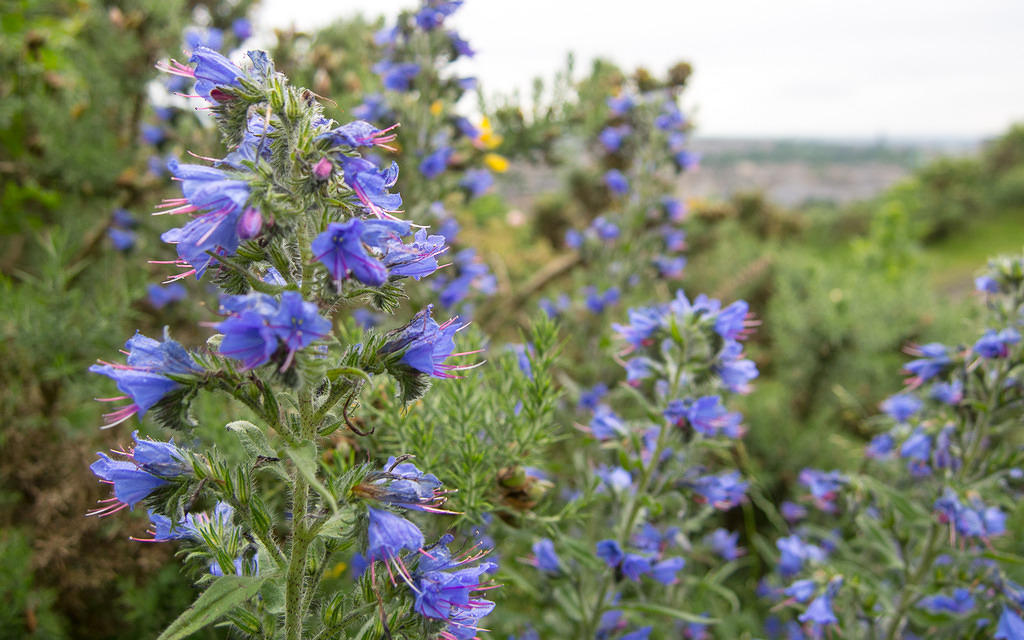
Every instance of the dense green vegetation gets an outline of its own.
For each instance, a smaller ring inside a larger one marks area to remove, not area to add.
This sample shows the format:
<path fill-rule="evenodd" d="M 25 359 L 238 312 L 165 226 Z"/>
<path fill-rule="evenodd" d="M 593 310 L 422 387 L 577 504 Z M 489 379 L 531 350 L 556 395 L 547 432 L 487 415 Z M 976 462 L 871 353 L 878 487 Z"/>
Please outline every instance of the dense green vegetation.
<path fill-rule="evenodd" d="M 139 220 L 147 230 L 130 253 L 114 252 L 106 235 L 117 206 L 146 212 L 166 193 L 166 183 L 145 171 L 146 153 L 140 150 L 139 126 L 150 117 L 145 97 L 154 61 L 178 49 L 186 20 L 198 5 L 221 27 L 244 13 L 247 3 L 43 2 L 4 2 L 0 42 L 0 123 L 0 449 L 0 637 L 150 638 L 193 598 L 190 586 L 167 561 L 172 549 L 129 542 L 125 523 L 82 518 L 101 492 L 85 470 L 95 450 L 113 446 L 124 436 L 100 432 L 99 382 L 85 377 L 86 367 L 138 328 L 154 334 L 168 318 L 143 301 L 145 285 L 167 273 L 144 262 L 160 254 L 156 221 Z M 750 428 L 748 469 L 779 498 L 789 495 L 797 470 L 809 464 L 827 468 L 860 457 L 864 420 L 897 385 L 902 346 L 956 333 L 965 315 L 972 274 L 988 256 L 1024 246 L 1024 126 L 1017 126 L 972 156 L 935 160 L 871 202 L 785 210 L 751 193 L 723 202 L 695 203 L 688 222 L 689 264 L 681 284 L 689 291 L 746 299 L 764 324 L 750 346 L 762 377 L 742 408 Z M 571 88 L 563 77 L 556 110 L 537 107 L 529 118 L 513 103 L 502 103 L 493 116 L 506 145 L 496 150 L 524 162 L 537 162 L 563 179 L 559 192 L 532 194 L 526 225 L 509 225 L 501 195 L 483 197 L 461 211 L 466 232 L 490 263 L 503 265 L 500 296 L 511 296 L 531 309 L 538 298 L 566 283 L 557 277 L 531 290 L 531 275 L 551 268 L 568 224 L 596 216 L 592 170 L 574 164 L 562 137 L 583 139 L 597 132 L 588 105 L 603 98 L 619 70 L 600 62 L 584 84 Z M 297 83 L 338 98 L 339 110 L 354 106 L 346 97 L 370 90 L 378 78 L 366 72 L 373 26 L 361 19 L 309 36 L 283 34 L 274 53 Z M 883 160 L 909 166 L 919 162 L 915 152 L 894 147 L 827 147 L 782 142 L 743 159 L 815 162 L 823 156 Z M 524 318 L 497 304 L 480 310 L 489 332 L 514 339 Z M 174 131 L 184 140 L 203 139 L 195 119 L 179 118 Z M 193 319 L 171 315 L 172 330 L 188 332 Z M 199 415 L 219 415 L 219 404 L 197 407 Z"/>

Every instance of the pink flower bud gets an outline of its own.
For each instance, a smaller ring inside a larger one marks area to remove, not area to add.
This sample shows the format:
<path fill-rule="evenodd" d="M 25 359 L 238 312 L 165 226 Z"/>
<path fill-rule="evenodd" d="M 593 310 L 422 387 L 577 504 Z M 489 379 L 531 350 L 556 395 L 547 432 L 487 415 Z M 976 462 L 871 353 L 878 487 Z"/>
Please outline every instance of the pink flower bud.
<path fill-rule="evenodd" d="M 313 172 L 316 177 L 321 180 L 326 180 L 330 175 L 333 169 L 333 164 L 328 158 L 324 157 L 313 167 Z"/>
<path fill-rule="evenodd" d="M 237 228 L 237 232 L 240 239 L 250 239 L 259 235 L 263 225 L 263 219 L 260 211 L 252 207 L 247 207 L 238 219 Z"/>

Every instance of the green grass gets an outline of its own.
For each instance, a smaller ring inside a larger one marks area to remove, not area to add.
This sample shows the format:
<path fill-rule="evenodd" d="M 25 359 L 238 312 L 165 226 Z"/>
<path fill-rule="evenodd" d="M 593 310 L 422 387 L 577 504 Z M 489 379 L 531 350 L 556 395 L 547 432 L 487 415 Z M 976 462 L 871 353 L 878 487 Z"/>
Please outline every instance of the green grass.
<path fill-rule="evenodd" d="M 1000 254 L 1020 251 L 1024 244 L 1024 209 L 1010 209 L 980 220 L 967 228 L 925 248 L 924 259 L 933 284 L 939 291 L 966 296 L 973 288 L 973 276 L 986 262 L 989 257 Z"/>

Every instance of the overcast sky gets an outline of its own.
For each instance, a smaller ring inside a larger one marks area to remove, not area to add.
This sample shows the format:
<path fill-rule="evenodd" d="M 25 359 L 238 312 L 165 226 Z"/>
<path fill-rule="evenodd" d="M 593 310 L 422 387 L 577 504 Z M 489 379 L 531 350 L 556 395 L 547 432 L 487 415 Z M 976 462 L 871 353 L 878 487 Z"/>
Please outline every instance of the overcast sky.
<path fill-rule="evenodd" d="M 931 138 L 974 138 L 998 134 L 1012 123 L 1024 121 L 1024 0 L 862 0 L 842 2 L 827 0 L 724 0 L 697 2 L 661 0 L 469 0 L 450 22 L 479 52 L 464 70 L 479 77 L 486 92 L 520 89 L 527 96 L 533 76 L 551 77 L 564 63 L 567 51 L 576 52 L 579 70 L 593 57 L 604 56 L 629 69 L 641 64 L 659 73 L 679 59 L 690 61 L 696 69 L 684 102 L 697 121 L 699 136 L 761 136 Z M 400 9 L 415 5 L 415 0 L 265 0 L 257 21 L 263 29 L 294 24 L 307 30 L 352 13 L 395 15 Z"/>

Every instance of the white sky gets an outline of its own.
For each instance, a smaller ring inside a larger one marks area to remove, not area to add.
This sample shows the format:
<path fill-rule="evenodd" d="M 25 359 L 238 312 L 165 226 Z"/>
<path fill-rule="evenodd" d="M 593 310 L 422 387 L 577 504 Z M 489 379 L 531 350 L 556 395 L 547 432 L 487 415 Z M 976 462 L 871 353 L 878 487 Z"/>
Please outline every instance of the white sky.
<path fill-rule="evenodd" d="M 696 68 L 685 101 L 693 113 L 701 136 L 766 136 L 932 138 L 969 138 L 996 135 L 1024 117 L 1024 0 L 703 0 L 468 0 L 450 22 L 479 53 L 463 69 L 479 77 L 486 92 L 509 92 L 516 87 L 527 97 L 533 76 L 549 78 L 562 67 L 569 49 L 577 53 L 577 70 L 587 69 L 591 58 L 602 55 L 629 69 L 641 64 L 660 74 L 676 60 L 685 59 Z M 288 26 L 312 28 L 356 12 L 394 16 L 400 9 L 416 5 L 417 0 L 264 0 L 256 19 L 260 28 Z"/>

